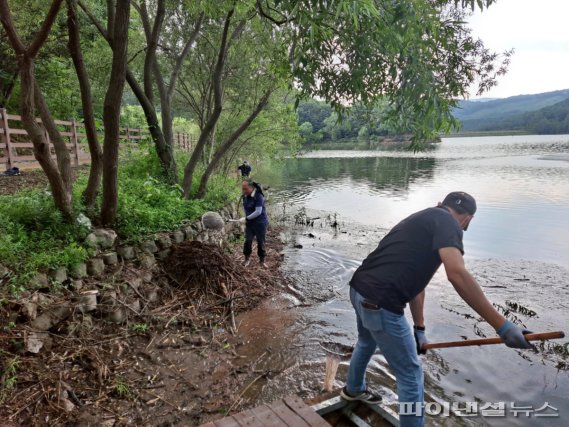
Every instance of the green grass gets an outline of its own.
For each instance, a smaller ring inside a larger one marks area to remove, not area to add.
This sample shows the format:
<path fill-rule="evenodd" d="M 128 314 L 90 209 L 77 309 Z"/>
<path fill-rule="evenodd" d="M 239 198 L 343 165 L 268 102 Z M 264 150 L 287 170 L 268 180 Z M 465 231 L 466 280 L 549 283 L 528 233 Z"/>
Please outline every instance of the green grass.
<path fill-rule="evenodd" d="M 45 271 L 60 266 L 70 267 L 87 259 L 89 253 L 82 243 L 90 230 L 78 224 L 67 224 L 54 206 L 51 194 L 38 190 L 27 190 L 8 196 L 0 196 L 0 263 L 12 271 L 11 277 L 0 278 L 0 290 L 7 282 L 12 292 L 21 292 L 33 276 L 39 271 Z M 183 222 L 199 218 L 206 211 L 219 209 L 232 200 L 236 200 L 240 190 L 233 179 L 218 176 L 212 177 L 206 197 L 202 200 L 184 200 L 181 196 L 181 187 L 165 184 L 160 178 L 160 167 L 154 150 L 148 147 L 139 151 L 123 154 L 119 170 L 119 205 L 115 229 L 123 241 L 136 242 L 154 233 L 178 229 Z M 86 211 L 79 201 L 87 182 L 87 174 L 78 177 L 74 187 L 74 205 L 76 214 Z M 177 153 L 180 178 L 189 153 Z"/>

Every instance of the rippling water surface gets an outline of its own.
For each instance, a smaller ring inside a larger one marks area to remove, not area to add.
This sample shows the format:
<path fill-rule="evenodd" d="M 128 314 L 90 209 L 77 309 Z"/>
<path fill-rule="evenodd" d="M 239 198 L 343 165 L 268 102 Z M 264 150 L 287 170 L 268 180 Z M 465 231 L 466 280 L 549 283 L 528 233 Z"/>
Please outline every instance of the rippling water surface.
<path fill-rule="evenodd" d="M 289 295 L 275 299 L 242 319 L 242 332 L 249 342 L 250 357 L 259 357 L 260 348 L 270 351 L 259 360 L 260 365 L 275 372 L 274 376 L 254 389 L 253 398 L 264 401 L 295 392 L 307 397 L 319 392 L 324 375 L 325 354 L 319 344 L 324 340 L 353 346 L 356 338 L 354 313 L 348 301 L 346 284 L 359 264 L 392 226 L 409 214 L 437 203 L 450 191 L 465 190 L 476 197 L 479 208 L 464 239 L 467 265 L 498 310 L 534 331 L 569 330 L 569 136 L 516 136 L 446 139 L 417 154 L 393 147 L 382 151 L 319 151 L 265 167 L 254 177 L 270 188 L 269 193 L 273 223 L 284 213 L 290 219 L 300 212 L 315 220 L 312 227 L 290 227 L 285 237 L 288 242 L 285 267 L 296 279 L 296 288 Z M 456 402 L 503 402 L 531 405 L 536 410 L 546 402 L 557 409 L 555 418 L 530 418 L 524 415 L 477 419 L 430 417 L 429 423 L 435 425 L 473 424 L 569 426 L 569 358 L 563 352 L 564 340 L 547 343 L 538 353 L 516 351 L 502 346 L 459 348 L 432 351 L 423 359 L 426 373 L 426 390 L 429 400 Z M 428 337 L 432 342 L 495 336 L 495 332 L 464 303 L 439 271 L 427 289 L 426 314 Z M 379 353 L 370 365 L 369 384 L 383 392 L 386 401 L 395 401 L 394 383 L 384 360 Z M 345 363 L 340 366 L 337 386 L 342 385 L 348 367 Z M 293 244 L 302 245 L 302 249 L 293 249 Z"/>

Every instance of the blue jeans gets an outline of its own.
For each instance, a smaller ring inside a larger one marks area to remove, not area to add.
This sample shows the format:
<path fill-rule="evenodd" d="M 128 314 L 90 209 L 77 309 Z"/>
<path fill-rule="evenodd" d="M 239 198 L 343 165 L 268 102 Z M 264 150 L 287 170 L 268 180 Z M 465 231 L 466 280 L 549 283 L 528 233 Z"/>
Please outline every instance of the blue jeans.
<path fill-rule="evenodd" d="M 418 358 L 414 336 L 411 328 L 404 315 L 399 315 L 383 309 L 370 309 L 362 307 L 361 303 L 366 299 L 353 288 L 350 288 L 350 299 L 356 313 L 357 319 L 358 339 L 350 363 L 346 387 L 349 393 L 354 394 L 366 390 L 365 373 L 368 364 L 377 347 L 379 347 L 395 376 L 397 385 L 397 392 L 401 410 L 402 404 L 420 402 L 420 407 L 412 406 L 418 415 L 406 415 L 400 414 L 401 422 L 401 427 L 424 426 L 423 403 L 423 373 L 421 363 Z M 410 409 L 405 413 L 414 413 Z"/>

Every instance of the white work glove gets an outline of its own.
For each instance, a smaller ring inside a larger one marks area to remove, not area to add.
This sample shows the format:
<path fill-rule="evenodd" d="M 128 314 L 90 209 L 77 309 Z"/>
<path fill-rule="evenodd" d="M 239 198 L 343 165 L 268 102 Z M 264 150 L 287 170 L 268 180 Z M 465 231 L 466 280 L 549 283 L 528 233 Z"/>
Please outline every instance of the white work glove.
<path fill-rule="evenodd" d="M 243 217 L 239 219 L 239 222 L 242 223 L 246 223 L 246 217 Z"/>

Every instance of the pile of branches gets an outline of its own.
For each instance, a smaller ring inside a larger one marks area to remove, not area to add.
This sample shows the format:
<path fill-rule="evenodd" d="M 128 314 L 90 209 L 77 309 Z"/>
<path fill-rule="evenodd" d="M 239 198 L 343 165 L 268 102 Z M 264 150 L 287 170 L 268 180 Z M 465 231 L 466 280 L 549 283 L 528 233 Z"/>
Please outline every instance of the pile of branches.
<path fill-rule="evenodd" d="M 270 269 L 263 269 L 255 263 L 247 267 L 242 266 L 242 256 L 227 253 L 218 245 L 204 243 L 197 241 L 188 241 L 175 246 L 167 260 L 163 261 L 162 268 L 164 276 L 172 287 L 176 288 L 177 293 L 184 291 L 199 311 L 207 310 L 216 312 L 225 311 L 225 305 L 231 306 L 231 310 L 242 311 L 252 308 L 264 297 L 268 295 L 280 277 L 276 277 L 271 274 Z"/>

